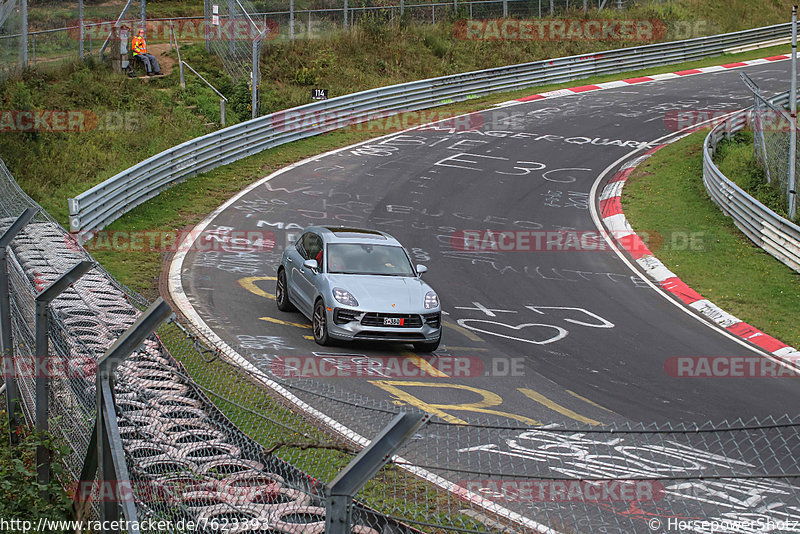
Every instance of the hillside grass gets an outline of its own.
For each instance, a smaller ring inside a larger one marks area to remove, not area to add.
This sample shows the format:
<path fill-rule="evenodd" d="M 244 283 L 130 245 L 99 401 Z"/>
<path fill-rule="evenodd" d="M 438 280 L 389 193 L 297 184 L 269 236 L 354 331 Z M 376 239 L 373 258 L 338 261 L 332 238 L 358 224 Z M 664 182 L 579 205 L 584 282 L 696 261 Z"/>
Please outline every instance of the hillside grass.
<path fill-rule="evenodd" d="M 699 132 L 661 149 L 633 172 L 623 190 L 622 203 L 625 214 L 635 230 L 657 232 L 663 237 L 663 246 L 653 252 L 667 267 L 691 287 L 729 313 L 792 346 L 800 347 L 800 335 L 795 318 L 800 316 L 800 275 L 762 250 L 745 236 L 708 196 L 702 181 L 702 145 L 707 132 Z M 682 238 L 673 240 L 672 236 L 694 236 L 695 247 L 686 247 Z"/>

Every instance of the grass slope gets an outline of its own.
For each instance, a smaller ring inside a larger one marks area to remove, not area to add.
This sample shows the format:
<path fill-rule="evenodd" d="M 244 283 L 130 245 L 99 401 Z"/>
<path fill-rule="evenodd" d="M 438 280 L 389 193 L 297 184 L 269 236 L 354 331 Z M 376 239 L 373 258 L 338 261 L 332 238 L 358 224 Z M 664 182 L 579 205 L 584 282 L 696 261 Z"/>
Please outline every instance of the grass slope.
<path fill-rule="evenodd" d="M 667 267 L 703 296 L 739 318 L 795 347 L 800 346 L 800 337 L 795 318 L 800 315 L 800 275 L 766 253 L 746 238 L 709 198 L 702 183 L 702 163 L 701 148 L 706 132 L 699 132 L 660 150 L 634 171 L 623 189 L 622 204 L 627 218 L 636 231 L 658 231 L 664 238 L 663 247 L 653 252 Z M 695 249 L 683 245 L 685 235 L 694 235 Z"/>

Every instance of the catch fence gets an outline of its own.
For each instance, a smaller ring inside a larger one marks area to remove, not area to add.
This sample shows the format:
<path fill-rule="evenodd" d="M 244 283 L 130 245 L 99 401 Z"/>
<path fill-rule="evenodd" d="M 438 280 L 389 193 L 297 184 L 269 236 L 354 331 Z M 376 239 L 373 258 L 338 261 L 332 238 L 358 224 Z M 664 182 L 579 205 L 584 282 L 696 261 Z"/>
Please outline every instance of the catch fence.
<path fill-rule="evenodd" d="M 148 303 L 116 282 L 101 266 L 95 266 L 45 309 L 50 322 L 48 357 L 50 361 L 47 420 L 51 432 L 72 450 L 63 460 L 72 479 L 61 481 L 68 487 L 88 480 L 94 497 L 86 511 L 88 518 L 131 503 L 137 519 L 202 524 L 205 532 L 328 533 L 337 476 L 380 430 L 396 420 L 399 410 L 395 404 L 378 402 L 316 380 L 278 378 L 273 352 L 206 343 L 212 333 L 198 332 L 174 317 L 145 339 L 113 372 L 113 410 L 117 424 L 108 430 L 120 438 L 109 447 L 122 456 L 130 479 L 130 499 L 103 503 L 120 482 L 85 477 L 97 404 L 97 362 L 120 337 L 137 325 Z M 547 421 L 540 425 L 496 418 L 450 424 L 435 418 L 416 430 L 357 494 L 349 524 L 356 533 L 485 532 L 507 528 L 517 532 L 647 532 L 668 530 L 669 521 L 683 520 L 686 532 L 709 532 L 713 520 L 717 532 L 760 532 L 766 520 L 781 525 L 781 532 L 800 532 L 792 521 L 799 503 L 800 419 L 784 417 L 699 425 L 650 425 L 618 423 L 591 426 Z M 48 285 L 77 263 L 94 261 L 52 218 L 40 210 L 8 248 L 13 358 L 23 411 L 28 424 L 39 423 L 36 367 L 36 301 Z M 24 210 L 39 207 L 22 192 L 4 166 L 0 165 L 0 233 Z"/>

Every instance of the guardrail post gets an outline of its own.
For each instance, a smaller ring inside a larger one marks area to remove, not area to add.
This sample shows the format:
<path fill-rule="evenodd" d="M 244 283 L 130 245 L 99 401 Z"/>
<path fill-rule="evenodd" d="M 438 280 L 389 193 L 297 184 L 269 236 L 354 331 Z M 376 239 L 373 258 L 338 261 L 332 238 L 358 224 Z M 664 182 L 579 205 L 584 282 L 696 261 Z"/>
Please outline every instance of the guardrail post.
<path fill-rule="evenodd" d="M 225 128 L 226 122 L 226 110 L 225 99 L 220 99 L 220 118 L 221 126 Z"/>
<path fill-rule="evenodd" d="M 95 266 L 94 262 L 82 261 L 74 266 L 36 296 L 35 353 L 35 425 L 37 433 L 45 433 L 49 431 L 48 415 L 49 411 L 49 321 L 49 304 L 64 291 Z M 45 487 L 42 491 L 45 496 L 47 492 L 46 488 L 50 480 L 50 453 L 44 445 L 38 445 L 36 453 L 37 475 L 37 482 Z"/>
<path fill-rule="evenodd" d="M 370 444 L 359 453 L 332 481 L 326 492 L 326 513 L 325 534 L 349 534 L 351 530 L 353 497 L 389 460 L 396 450 L 412 436 L 431 417 L 427 414 L 418 414 L 400 413 L 390 422 L 388 426 L 375 437 Z"/>
<path fill-rule="evenodd" d="M 38 212 L 38 208 L 26 208 L 23 212 L 0 237 L 0 354 L 2 354 L 3 373 L 5 392 L 6 408 L 8 416 L 9 430 L 9 441 L 13 446 L 18 442 L 14 430 L 17 425 L 17 417 L 20 398 L 17 384 L 13 350 L 11 314 L 7 257 L 7 248 L 13 240 Z"/>
<path fill-rule="evenodd" d="M 101 487 L 100 495 L 111 496 L 101 504 L 101 521 L 118 521 L 120 506 L 128 523 L 128 533 L 138 534 L 137 514 L 130 479 L 118 426 L 113 395 L 113 378 L 116 367 L 140 346 L 172 312 L 169 306 L 160 297 L 137 320 L 97 361 L 96 388 L 96 419 L 87 454 L 82 468 L 78 488 L 72 501 L 77 520 L 86 518 L 95 474 Z M 105 487 L 110 482 L 113 487 Z"/>

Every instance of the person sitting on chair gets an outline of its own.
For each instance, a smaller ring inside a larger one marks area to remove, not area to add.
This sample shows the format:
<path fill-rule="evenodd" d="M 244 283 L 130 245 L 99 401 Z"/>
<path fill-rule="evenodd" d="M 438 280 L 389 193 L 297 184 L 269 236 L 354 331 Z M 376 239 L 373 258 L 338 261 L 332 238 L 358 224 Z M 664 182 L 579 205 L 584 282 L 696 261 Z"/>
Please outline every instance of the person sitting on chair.
<path fill-rule="evenodd" d="M 155 56 L 146 52 L 146 48 L 145 33 L 144 29 L 139 29 L 138 33 L 139 34 L 132 39 L 133 57 L 141 60 L 145 67 L 147 76 L 162 75 L 159 64 Z"/>

